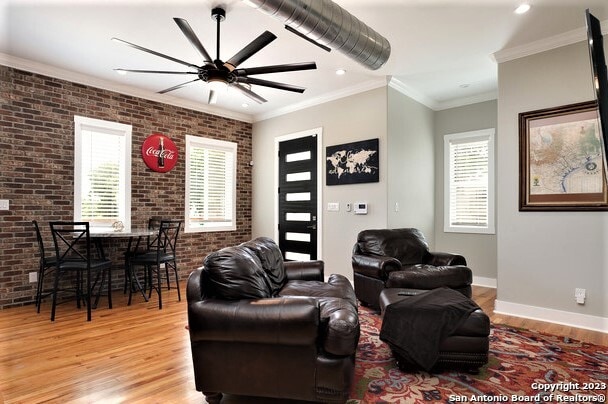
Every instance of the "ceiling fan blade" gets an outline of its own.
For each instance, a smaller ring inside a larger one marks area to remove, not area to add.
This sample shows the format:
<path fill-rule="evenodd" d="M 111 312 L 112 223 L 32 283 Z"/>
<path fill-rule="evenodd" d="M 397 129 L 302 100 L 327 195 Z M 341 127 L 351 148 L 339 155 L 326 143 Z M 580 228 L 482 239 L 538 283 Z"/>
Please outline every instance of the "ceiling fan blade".
<path fill-rule="evenodd" d="M 161 94 L 164 94 L 171 91 L 181 88 L 189 84 L 200 80 L 200 78 L 198 78 L 196 79 L 182 83 L 178 85 L 162 90 L 157 93 Z"/>
<path fill-rule="evenodd" d="M 289 91 L 301 93 L 305 92 L 305 88 L 288 84 L 271 81 L 254 78 L 246 77 L 238 77 L 237 80 L 238 83 L 246 83 L 250 84 L 263 86 Z"/>
<path fill-rule="evenodd" d="M 209 93 L 208 104 L 216 104 L 217 102 L 217 92 L 211 89 Z"/>
<path fill-rule="evenodd" d="M 232 83 L 231 82 L 230 87 L 234 88 L 240 91 L 245 95 L 255 101 L 261 104 L 267 102 L 267 100 L 252 91 L 240 84 L 236 83 Z"/>
<path fill-rule="evenodd" d="M 250 68 L 245 68 L 235 69 L 234 73 L 239 76 L 254 75 L 260 74 L 275 73 L 306 70 L 316 69 L 316 62 L 304 62 L 300 63 L 286 64 L 265 66 Z"/>
<path fill-rule="evenodd" d="M 179 18 L 174 18 L 174 20 L 182 32 L 190 42 L 199 52 L 204 58 L 204 62 L 212 64 L 213 60 L 204 47 L 194 32 L 189 24 L 185 19 Z"/>
<path fill-rule="evenodd" d="M 231 71 L 235 69 L 239 65 L 246 60 L 276 39 L 276 36 L 269 31 L 265 31 L 231 58 L 224 63 L 224 66 Z"/>
<path fill-rule="evenodd" d="M 161 53 L 151 50 L 129 42 L 114 37 L 112 40 L 126 45 L 134 48 L 138 50 L 152 54 L 156 56 L 164 58 L 180 64 L 185 65 L 198 70 L 199 66 L 183 61 Z"/>
<path fill-rule="evenodd" d="M 198 74 L 198 72 L 193 72 L 173 71 L 169 71 L 149 70 L 129 69 L 125 69 L 120 68 L 116 69 L 113 69 L 118 72 L 139 73 L 145 73 L 166 74 Z"/>

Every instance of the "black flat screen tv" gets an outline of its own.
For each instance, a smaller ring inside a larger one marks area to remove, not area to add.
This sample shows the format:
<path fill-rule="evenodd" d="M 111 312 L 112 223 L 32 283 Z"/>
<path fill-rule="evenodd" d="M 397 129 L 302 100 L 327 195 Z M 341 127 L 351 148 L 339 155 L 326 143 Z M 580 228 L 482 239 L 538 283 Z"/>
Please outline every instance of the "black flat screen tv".
<path fill-rule="evenodd" d="M 603 157 L 603 162 L 605 177 L 608 178 L 608 164 L 607 160 L 608 152 L 608 72 L 606 64 L 600 21 L 590 13 L 589 8 L 586 11 L 586 20 L 589 52 L 591 64 L 593 80 L 593 85 L 598 106 L 598 110 L 600 135 Z"/>

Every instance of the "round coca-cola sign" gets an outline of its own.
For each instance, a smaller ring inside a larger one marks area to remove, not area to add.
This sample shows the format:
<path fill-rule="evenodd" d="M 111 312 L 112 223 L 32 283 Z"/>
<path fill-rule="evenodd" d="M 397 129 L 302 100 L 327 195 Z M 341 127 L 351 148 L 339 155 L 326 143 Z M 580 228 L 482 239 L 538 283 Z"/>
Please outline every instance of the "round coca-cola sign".
<path fill-rule="evenodd" d="M 177 148 L 171 139 L 164 135 L 155 133 L 147 137 L 142 144 L 142 157 L 146 165 L 151 169 L 158 172 L 167 172 L 174 168 L 178 158 L 178 153 Z"/>

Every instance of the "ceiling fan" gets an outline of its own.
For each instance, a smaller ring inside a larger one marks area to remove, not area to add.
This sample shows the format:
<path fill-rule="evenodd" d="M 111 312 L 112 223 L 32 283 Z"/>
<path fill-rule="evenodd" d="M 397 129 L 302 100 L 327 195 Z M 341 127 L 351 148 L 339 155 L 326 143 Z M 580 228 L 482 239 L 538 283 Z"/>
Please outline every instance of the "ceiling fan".
<path fill-rule="evenodd" d="M 181 18 L 173 18 L 182 32 L 193 46 L 203 56 L 203 64 L 199 66 L 140 46 L 117 38 L 112 38 L 112 40 L 134 48 L 172 61 L 189 67 L 191 71 L 174 71 L 123 69 L 114 69 L 121 74 L 129 72 L 138 73 L 193 75 L 197 78 L 157 92 L 163 94 L 183 87 L 199 80 L 210 84 L 210 90 L 208 103 L 213 104 L 217 102 L 217 94 L 219 89 L 231 87 L 237 90 L 258 103 L 263 103 L 268 101 L 250 89 L 251 85 L 256 85 L 294 92 L 303 93 L 305 88 L 293 85 L 255 78 L 248 76 L 263 74 L 316 69 L 316 62 L 310 62 L 274 65 L 248 68 L 238 68 L 239 65 L 276 39 L 275 35 L 267 30 L 225 62 L 220 59 L 220 24 L 225 18 L 226 13 L 223 8 L 217 7 L 212 10 L 211 17 L 217 24 L 217 41 L 216 46 L 217 56 L 214 61 L 204 47 L 186 20 Z"/>

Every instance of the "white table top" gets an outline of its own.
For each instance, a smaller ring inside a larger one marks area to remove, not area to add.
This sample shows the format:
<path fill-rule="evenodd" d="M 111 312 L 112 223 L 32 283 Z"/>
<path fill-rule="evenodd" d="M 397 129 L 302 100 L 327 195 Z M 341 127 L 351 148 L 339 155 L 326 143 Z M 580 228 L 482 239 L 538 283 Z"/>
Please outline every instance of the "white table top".
<path fill-rule="evenodd" d="M 132 237 L 138 237 L 154 235 L 158 232 L 157 230 L 143 229 L 133 229 L 129 231 L 90 231 L 90 238 L 109 238 Z"/>

